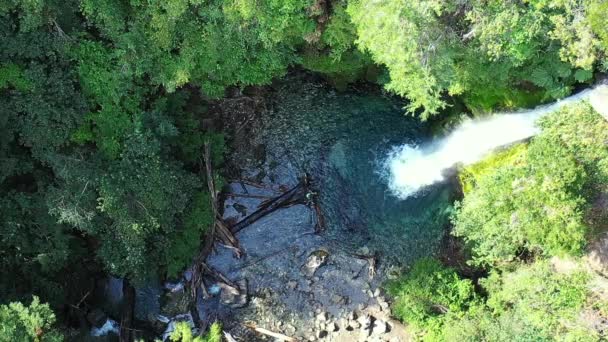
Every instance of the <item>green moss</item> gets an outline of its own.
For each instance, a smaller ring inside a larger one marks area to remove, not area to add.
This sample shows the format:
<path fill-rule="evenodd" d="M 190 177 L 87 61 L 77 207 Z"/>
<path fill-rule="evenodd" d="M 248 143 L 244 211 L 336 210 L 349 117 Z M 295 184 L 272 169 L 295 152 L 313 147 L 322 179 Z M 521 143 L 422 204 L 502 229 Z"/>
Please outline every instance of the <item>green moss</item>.
<path fill-rule="evenodd" d="M 170 340 L 174 342 L 221 342 L 222 338 L 222 328 L 220 324 L 216 322 L 212 324 L 208 333 L 203 336 L 194 336 L 191 329 L 190 325 L 186 322 L 181 322 L 176 324 L 174 331 L 170 334 Z"/>
<path fill-rule="evenodd" d="M 493 172 L 497 169 L 509 165 L 515 165 L 523 162 L 527 148 L 527 143 L 520 143 L 495 152 L 478 162 L 464 167 L 459 174 L 460 183 L 464 194 L 468 194 L 475 186 L 478 180 L 482 177 Z"/>
<path fill-rule="evenodd" d="M 485 89 L 481 88 L 470 94 L 464 96 L 464 101 L 469 109 L 476 115 L 481 115 L 499 110 L 511 110 L 519 108 L 531 108 L 543 103 L 546 96 L 546 92 L 541 90 L 525 90 L 506 88 L 491 88 Z"/>

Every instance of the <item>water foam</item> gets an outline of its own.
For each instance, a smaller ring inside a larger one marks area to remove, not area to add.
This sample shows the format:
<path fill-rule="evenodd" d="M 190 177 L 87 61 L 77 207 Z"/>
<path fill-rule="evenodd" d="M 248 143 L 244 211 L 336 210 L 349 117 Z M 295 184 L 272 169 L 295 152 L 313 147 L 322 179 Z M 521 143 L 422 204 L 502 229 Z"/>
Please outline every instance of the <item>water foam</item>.
<path fill-rule="evenodd" d="M 483 119 L 467 121 L 459 126 L 447 136 L 429 144 L 418 146 L 405 145 L 394 148 L 389 154 L 384 164 L 385 172 L 388 176 L 389 188 L 393 194 L 399 198 L 404 199 L 419 193 L 425 187 L 444 180 L 446 171 L 459 163 L 468 164 L 478 161 L 490 152 L 498 147 L 528 138 L 538 133 L 535 123 L 539 117 L 556 110 L 565 105 L 587 99 L 595 92 L 601 91 L 605 92 L 608 86 L 602 85 L 593 89 L 589 89 L 551 104 L 538 107 L 531 110 L 507 113 L 499 113 Z"/>

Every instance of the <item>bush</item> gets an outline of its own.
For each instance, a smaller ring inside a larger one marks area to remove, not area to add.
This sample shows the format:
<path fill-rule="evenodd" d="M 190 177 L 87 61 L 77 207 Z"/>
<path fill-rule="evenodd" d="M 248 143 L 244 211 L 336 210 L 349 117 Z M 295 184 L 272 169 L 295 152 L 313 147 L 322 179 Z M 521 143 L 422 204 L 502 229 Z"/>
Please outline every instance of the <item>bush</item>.
<path fill-rule="evenodd" d="M 183 230 L 177 232 L 171 239 L 171 246 L 167 254 L 167 272 L 169 277 L 174 277 L 187 266 L 192 262 L 193 257 L 195 257 L 201 241 L 201 236 L 213 223 L 213 213 L 210 202 L 210 195 L 206 192 L 199 192 L 195 196 L 188 212 L 185 216 Z"/>
<path fill-rule="evenodd" d="M 608 183 L 608 147 L 606 143 L 608 139 L 608 122 L 586 102 L 564 108 L 540 119 L 539 124 L 542 129 L 541 137 L 548 143 L 560 146 L 575 158 L 585 169 L 591 180 L 590 186 L 600 186 L 604 183 Z"/>
<path fill-rule="evenodd" d="M 439 330 L 447 314 L 457 316 L 465 312 L 468 306 L 475 301 L 474 287 L 471 281 L 461 279 L 453 269 L 445 267 L 434 259 L 421 259 L 415 263 L 410 271 L 400 279 L 394 281 L 388 285 L 389 293 L 397 297 L 392 311 L 397 317 L 424 332 L 431 332 Z"/>
<path fill-rule="evenodd" d="M 526 151 L 504 152 L 470 168 L 464 178 L 468 193 L 463 202 L 457 205 L 458 209 L 453 219 L 454 225 L 453 234 L 464 239 L 473 252 L 473 264 L 499 266 L 504 265 L 522 256 L 576 254 L 582 251 L 589 230 L 584 220 L 585 205 L 594 195 L 594 189 L 607 180 L 608 149 L 603 142 L 608 140 L 608 124 L 585 103 L 560 110 L 540 120 L 542 133 L 533 139 Z M 515 153 L 520 155 L 516 158 L 507 153 Z"/>
<path fill-rule="evenodd" d="M 598 334 L 580 321 L 580 315 L 588 301 L 587 283 L 589 275 L 578 268 L 569 273 L 559 273 L 551 269 L 549 262 L 538 262 L 528 266 L 521 266 L 514 271 L 501 274 L 495 272 L 482 283 L 488 293 L 488 298 L 485 306 L 480 306 L 468 311 L 465 317 L 446 321 L 440 339 L 448 341 L 599 341 Z"/>
<path fill-rule="evenodd" d="M 184 213 L 195 190 L 202 185 L 195 175 L 184 170 L 179 163 L 164 159 L 161 153 L 160 142 L 153 137 L 149 131 L 144 134 L 135 134 L 129 140 L 121 159 L 112 164 L 107 174 L 102 177 L 99 192 L 99 209 L 113 221 L 113 226 L 106 231 L 96 232 L 103 241 L 98 253 L 105 265 L 112 274 L 123 276 L 127 275 L 134 280 L 140 280 L 152 275 L 151 271 L 164 261 L 163 253 L 172 245 L 170 239 L 175 237 L 179 218 Z"/>
<path fill-rule="evenodd" d="M 555 271 L 548 261 L 539 261 L 529 265 L 519 265 L 512 271 L 504 272 L 494 271 L 486 278 L 479 281 L 485 296 L 475 296 L 472 283 L 468 280 L 463 280 L 452 270 L 443 266 L 433 259 L 423 259 L 416 263 L 410 272 L 401 279 L 390 284 L 389 289 L 392 294 L 397 296 L 393 313 L 415 328 L 414 332 L 419 340 L 430 341 L 600 341 L 600 333 L 581 318 L 583 313 L 597 307 L 590 291 L 590 283 L 591 275 L 578 264 L 567 271 Z"/>
<path fill-rule="evenodd" d="M 528 266 L 520 266 L 517 270 L 501 275 L 495 272 L 482 283 L 489 294 L 487 304 L 494 314 L 499 315 L 514 312 L 532 326 L 549 334 L 566 331 L 569 324 L 577 319 L 578 314 L 585 304 L 588 292 L 586 287 L 589 276 L 585 271 L 575 270 L 570 273 L 559 273 L 553 270 L 548 262 L 542 261 Z"/>
<path fill-rule="evenodd" d="M 13 342 L 28 342 L 32 341 L 39 342 L 46 341 L 51 342 L 63 340 L 61 334 L 52 327 L 55 322 L 55 315 L 47 304 L 41 304 L 39 298 L 34 296 L 31 304 L 27 307 L 19 302 L 14 302 L 7 305 L 0 305 L 0 341 Z"/>

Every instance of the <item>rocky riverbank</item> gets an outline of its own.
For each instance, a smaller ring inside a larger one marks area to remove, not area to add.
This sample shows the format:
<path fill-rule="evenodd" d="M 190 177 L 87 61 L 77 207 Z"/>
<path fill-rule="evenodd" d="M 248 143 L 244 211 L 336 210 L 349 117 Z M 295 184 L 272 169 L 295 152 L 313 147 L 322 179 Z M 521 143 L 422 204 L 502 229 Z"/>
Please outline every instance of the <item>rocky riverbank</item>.
<path fill-rule="evenodd" d="M 426 131 L 418 122 L 404 116 L 399 104 L 381 94 L 360 95 L 355 91 L 340 95 L 320 82 L 298 79 L 278 83 L 269 94 L 235 94 L 235 98 L 223 104 L 223 115 L 231 126 L 231 153 L 226 172 L 233 178 L 224 188 L 223 219 L 227 222 L 238 222 L 252 213 L 263 203 L 297 184 L 305 173 L 311 176 L 313 193 L 308 194 L 321 204 L 326 223 L 325 232 L 314 232 L 319 217 L 311 205 L 300 204 L 277 210 L 248 226 L 236 235 L 244 255 L 237 259 L 232 248 L 219 245 L 207 260 L 208 264 L 233 282 L 246 285 L 246 299 L 217 284 L 207 284 L 212 297 L 198 300 L 197 307 L 201 318 L 216 318 L 222 321 L 227 332 L 238 340 L 249 341 L 270 339 L 255 329 L 278 333 L 298 340 L 357 341 L 408 341 L 409 337 L 404 326 L 391 318 L 389 297 L 383 293 L 382 284 L 418 257 L 434 253 L 441 242 L 449 211 L 450 187 L 442 185 L 418 199 L 405 203 L 397 200 L 388 193 L 382 174 L 382 159 L 392 145 L 406 141 L 414 141 Z"/>
<path fill-rule="evenodd" d="M 405 330 L 398 322 L 391 320 L 389 305 L 380 288 L 381 282 L 385 277 L 385 268 L 376 269 L 375 265 L 363 256 L 371 254 L 367 246 L 355 251 L 344 250 L 321 235 L 314 234 L 313 212 L 306 205 L 297 205 L 289 208 L 281 209 L 256 222 L 236 235 L 246 256 L 235 260 L 232 249 L 220 247 L 208 259 L 209 265 L 233 280 L 248 280 L 248 305 L 241 305 L 237 299 L 223 293 L 218 294 L 220 303 L 225 306 L 218 318 L 225 322 L 225 328 L 234 336 L 249 340 L 254 340 L 253 331 L 245 325 L 259 327 L 299 339 L 338 341 L 407 341 Z M 239 195 L 272 196 L 276 193 L 269 184 L 267 189 L 232 182 L 229 186 L 231 195 L 225 202 L 224 218 L 228 220 L 240 217 L 254 211 L 263 199 L 244 197 Z M 211 300 L 200 300 L 198 307 L 201 314 L 206 315 Z"/>

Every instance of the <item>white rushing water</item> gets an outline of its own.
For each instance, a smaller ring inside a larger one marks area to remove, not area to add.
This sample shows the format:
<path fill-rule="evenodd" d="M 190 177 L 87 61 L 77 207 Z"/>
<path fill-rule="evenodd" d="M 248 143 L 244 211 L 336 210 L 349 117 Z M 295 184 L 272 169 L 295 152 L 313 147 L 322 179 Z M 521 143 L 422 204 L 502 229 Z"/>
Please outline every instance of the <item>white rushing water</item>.
<path fill-rule="evenodd" d="M 445 171 L 460 163 L 469 164 L 478 161 L 495 148 L 528 138 L 538 133 L 538 129 L 534 124 L 539 117 L 556 110 L 565 105 L 587 99 L 592 98 L 592 105 L 597 96 L 593 97 L 596 93 L 606 94 L 608 90 L 608 85 L 601 85 L 595 88 L 586 90 L 574 95 L 551 104 L 520 112 L 500 113 L 478 120 L 470 120 L 458 126 L 455 130 L 445 137 L 426 145 L 420 146 L 404 145 L 396 148 L 390 153 L 384 164 L 388 178 L 390 191 L 399 198 L 404 199 L 417 193 L 425 187 L 444 180 Z M 601 100 L 604 110 L 608 105 Z"/>

